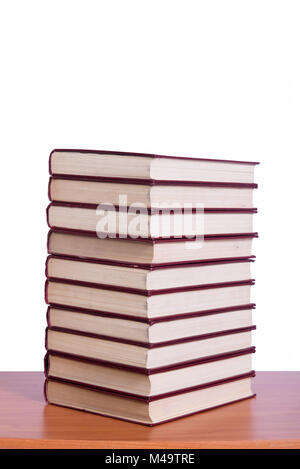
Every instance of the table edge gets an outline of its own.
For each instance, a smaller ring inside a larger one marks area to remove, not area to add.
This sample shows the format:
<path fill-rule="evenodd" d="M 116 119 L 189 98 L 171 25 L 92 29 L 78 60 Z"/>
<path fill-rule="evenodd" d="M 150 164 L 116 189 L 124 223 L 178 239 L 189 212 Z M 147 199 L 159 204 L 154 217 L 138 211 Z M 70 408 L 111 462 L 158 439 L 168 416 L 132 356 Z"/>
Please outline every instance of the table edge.
<path fill-rule="evenodd" d="M 110 440 L 106 441 L 90 440 L 69 440 L 47 439 L 43 439 L 5 438 L 0 438 L 0 449 L 232 449 L 300 449 L 300 439 L 261 440 L 209 441 L 196 442 L 182 441 L 135 441 L 114 441 Z"/>

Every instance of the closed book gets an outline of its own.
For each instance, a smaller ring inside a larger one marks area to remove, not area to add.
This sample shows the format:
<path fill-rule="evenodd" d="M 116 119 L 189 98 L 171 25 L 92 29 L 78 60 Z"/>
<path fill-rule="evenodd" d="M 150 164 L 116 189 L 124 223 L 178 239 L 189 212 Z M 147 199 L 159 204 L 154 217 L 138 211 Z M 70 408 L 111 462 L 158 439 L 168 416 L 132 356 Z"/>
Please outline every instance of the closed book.
<path fill-rule="evenodd" d="M 47 314 L 47 322 L 49 327 L 56 327 L 64 329 L 74 330 L 127 340 L 134 342 L 139 342 L 152 344 L 176 340 L 194 336 L 215 333 L 221 331 L 239 329 L 252 326 L 252 311 L 255 306 L 254 304 L 248 304 L 232 307 L 205 311 L 197 313 L 185 314 L 168 317 L 152 318 L 137 318 L 120 314 L 119 315 L 73 307 L 61 307 L 52 305 L 48 307 Z"/>
<path fill-rule="evenodd" d="M 221 331 L 168 341 L 156 343 L 143 342 L 106 336 L 100 334 L 90 333 L 51 326 L 46 331 L 45 345 L 47 350 L 60 352 L 110 363 L 117 363 L 121 366 L 129 367 L 133 369 L 159 370 L 167 366 L 179 365 L 184 366 L 204 358 L 230 353 L 250 348 L 252 344 L 252 331 L 256 329 L 256 325 L 238 329 Z"/>
<path fill-rule="evenodd" d="M 192 289 L 197 285 L 200 286 L 249 280 L 251 277 L 250 265 L 253 260 L 247 259 L 248 260 L 230 259 L 225 261 L 194 263 L 181 265 L 167 266 L 138 266 L 134 264 L 128 264 L 112 262 L 100 260 L 88 260 L 63 256 L 48 256 L 46 264 L 46 276 L 50 279 L 63 279 L 100 285 L 109 285 L 118 287 L 155 293 L 163 293 L 164 291 Z"/>
<path fill-rule="evenodd" d="M 250 185 L 245 185 L 214 183 L 216 184 L 200 183 L 188 184 L 180 182 L 174 182 L 174 184 L 160 182 L 159 184 L 148 181 L 123 181 L 98 178 L 95 180 L 83 177 L 52 176 L 49 180 L 49 199 L 52 201 L 98 204 L 104 204 L 109 203 L 115 206 L 128 206 L 135 205 L 149 208 L 154 207 L 180 207 L 189 206 L 196 207 L 198 203 L 204 207 L 227 208 L 249 208 L 253 207 L 253 187 Z"/>
<path fill-rule="evenodd" d="M 175 393 L 181 390 L 192 390 L 204 384 L 247 374 L 252 371 L 252 355 L 255 351 L 254 347 L 213 357 L 201 359 L 185 366 L 170 366 L 156 370 L 133 369 L 125 366 L 76 356 L 56 351 L 47 352 L 45 359 L 45 374 L 47 378 L 53 378 L 75 383 L 90 385 L 100 390 L 112 390 L 152 400 L 167 394 Z"/>
<path fill-rule="evenodd" d="M 178 392 L 160 396 L 155 399 L 144 398 L 110 390 L 99 390 L 94 387 L 52 378 L 45 381 L 45 396 L 48 403 L 90 412 L 150 426 L 174 420 L 178 418 L 221 406 L 255 396 L 251 389 L 251 379 L 256 373 L 251 372 L 246 375 L 231 378 L 202 385 L 195 389 Z"/>
<path fill-rule="evenodd" d="M 183 264 L 193 262 L 220 261 L 231 259 L 242 259 L 255 258 L 252 254 L 252 240 L 257 237 L 257 233 L 242 235 L 207 237 L 200 241 L 180 238 L 154 240 L 148 239 L 135 239 L 129 238 L 123 239 L 106 237 L 102 239 L 97 237 L 95 233 L 90 233 L 78 231 L 57 229 L 49 231 L 47 245 L 49 254 L 63 256 L 78 257 L 91 260 L 98 260 L 149 267 L 162 265 Z"/>
<path fill-rule="evenodd" d="M 110 285 L 99 285 L 92 283 L 61 279 L 52 279 L 45 282 L 45 302 L 51 305 L 75 307 L 114 314 L 121 314 L 134 317 L 147 318 L 169 317 L 189 313 L 197 313 L 204 311 L 250 304 L 251 287 L 254 283 L 253 279 L 241 281 L 206 285 L 196 285 L 189 287 L 169 289 L 161 291 L 147 291 L 133 288 L 121 287 Z"/>
<path fill-rule="evenodd" d="M 187 157 L 171 156 L 152 154 L 99 150 L 67 149 L 56 149 L 51 152 L 49 162 L 49 171 L 51 175 L 62 176 L 79 176 L 93 179 L 106 178 L 124 181 L 131 180 L 151 182 L 153 184 L 163 181 L 171 184 L 177 181 L 183 181 L 187 183 L 204 182 L 213 183 L 217 182 L 256 187 L 253 182 L 254 176 L 254 168 L 259 163 L 253 162 Z"/>
<path fill-rule="evenodd" d="M 118 237 L 125 238 L 157 239 L 182 238 L 187 240 L 196 238 L 220 236 L 242 235 L 246 236 L 253 233 L 253 216 L 256 212 L 256 208 L 242 209 L 193 208 L 185 210 L 181 208 L 143 209 L 136 207 L 116 207 L 112 205 L 107 205 L 100 207 L 96 204 L 86 204 L 63 202 L 51 202 L 47 209 L 47 221 L 50 228 L 91 233 L 96 233 L 99 238 L 107 237 L 112 238 Z"/>

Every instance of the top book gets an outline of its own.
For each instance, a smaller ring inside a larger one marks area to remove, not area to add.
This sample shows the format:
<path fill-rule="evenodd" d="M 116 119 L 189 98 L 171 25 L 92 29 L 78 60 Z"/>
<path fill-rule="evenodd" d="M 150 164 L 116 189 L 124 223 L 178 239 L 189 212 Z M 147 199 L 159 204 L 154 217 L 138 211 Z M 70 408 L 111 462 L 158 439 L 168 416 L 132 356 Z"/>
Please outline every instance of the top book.
<path fill-rule="evenodd" d="M 61 149 L 54 149 L 50 155 L 49 166 L 50 174 L 74 179 L 78 177 L 97 180 L 105 180 L 110 179 L 124 181 L 142 181 L 146 184 L 163 184 L 181 181 L 186 184 L 200 183 L 218 185 L 246 186 L 250 188 L 258 187 L 254 183 L 254 168 L 257 162 L 252 162 L 225 160 L 172 156 L 138 153 L 106 151 Z"/>

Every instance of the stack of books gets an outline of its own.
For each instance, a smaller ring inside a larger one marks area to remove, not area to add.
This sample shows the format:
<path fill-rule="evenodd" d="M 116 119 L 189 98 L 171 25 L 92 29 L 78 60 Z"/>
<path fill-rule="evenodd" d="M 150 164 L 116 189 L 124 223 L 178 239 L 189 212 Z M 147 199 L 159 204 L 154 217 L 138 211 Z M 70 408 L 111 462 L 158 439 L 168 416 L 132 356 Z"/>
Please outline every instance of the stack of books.
<path fill-rule="evenodd" d="M 49 204 L 47 214 L 49 227 L 46 292 L 47 316 L 45 371 L 46 375 L 45 392 L 49 403 L 92 412 L 148 425 L 153 425 L 251 397 L 253 393 L 251 389 L 253 347 L 251 335 L 253 330 L 252 311 L 255 306 L 250 300 L 250 291 L 254 281 L 251 277 L 252 241 L 257 235 L 253 230 L 253 209 L 254 169 L 257 163 L 130 153 L 63 149 L 53 151 L 50 156 Z"/>

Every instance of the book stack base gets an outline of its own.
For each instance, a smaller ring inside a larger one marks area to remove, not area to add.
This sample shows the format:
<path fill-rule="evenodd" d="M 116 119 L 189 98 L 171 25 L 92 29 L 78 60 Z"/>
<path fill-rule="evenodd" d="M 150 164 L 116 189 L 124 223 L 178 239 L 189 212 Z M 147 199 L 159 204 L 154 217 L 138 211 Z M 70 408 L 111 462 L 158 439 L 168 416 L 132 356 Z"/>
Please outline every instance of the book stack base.
<path fill-rule="evenodd" d="M 255 304 L 251 302 L 251 266 L 254 261 L 251 242 L 257 235 L 252 228 L 253 209 L 252 202 L 254 163 L 157 156 L 153 155 L 79 150 L 55 150 L 50 156 L 49 206 L 47 212 L 49 228 L 45 296 L 48 306 L 47 315 L 45 373 L 45 395 L 49 403 L 148 425 L 154 425 L 252 397 L 251 382 L 255 374 L 252 365 L 253 348 L 252 339 L 253 324 L 252 315 Z M 204 226 L 201 238 L 184 233 L 176 211 L 169 214 L 173 232 L 166 228 L 165 210 L 168 203 L 174 202 L 176 196 L 179 203 L 204 203 L 201 215 Z M 133 204 L 147 205 L 143 217 L 134 226 L 140 228 L 139 236 L 130 236 L 134 217 L 129 206 L 117 207 L 116 213 L 131 213 L 125 224 L 115 224 L 116 232 L 103 234 L 103 227 L 111 226 L 102 219 L 99 226 L 99 215 L 109 217 L 121 193 Z M 157 202 L 165 203 L 164 211 L 151 211 Z M 111 202 L 107 211 L 98 205 Z"/>

